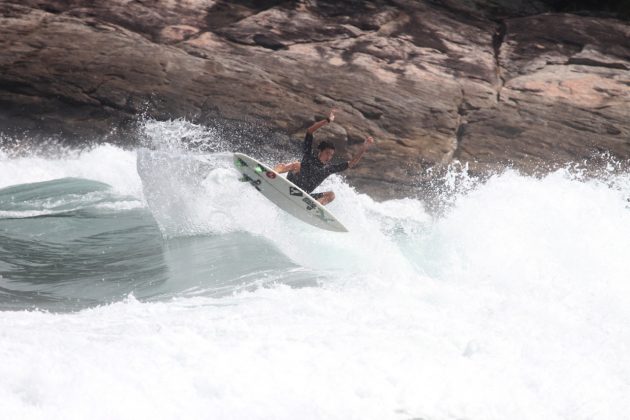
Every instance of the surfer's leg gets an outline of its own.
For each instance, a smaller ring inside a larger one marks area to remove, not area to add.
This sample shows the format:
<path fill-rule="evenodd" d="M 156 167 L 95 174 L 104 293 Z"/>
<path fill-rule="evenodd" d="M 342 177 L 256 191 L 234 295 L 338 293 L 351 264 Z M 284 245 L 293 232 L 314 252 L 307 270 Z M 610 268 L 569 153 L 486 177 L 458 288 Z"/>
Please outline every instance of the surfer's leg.
<path fill-rule="evenodd" d="M 326 191 L 326 192 L 321 193 L 320 192 L 318 197 L 316 198 L 317 200 L 320 204 L 325 205 L 331 202 L 335 199 L 335 195 L 334 192 L 330 191 Z"/>
<path fill-rule="evenodd" d="M 283 173 L 288 172 L 299 173 L 301 167 L 301 163 L 298 161 L 289 163 L 285 164 L 281 164 L 283 163 L 278 164 L 274 167 L 274 171 L 278 173 Z"/>

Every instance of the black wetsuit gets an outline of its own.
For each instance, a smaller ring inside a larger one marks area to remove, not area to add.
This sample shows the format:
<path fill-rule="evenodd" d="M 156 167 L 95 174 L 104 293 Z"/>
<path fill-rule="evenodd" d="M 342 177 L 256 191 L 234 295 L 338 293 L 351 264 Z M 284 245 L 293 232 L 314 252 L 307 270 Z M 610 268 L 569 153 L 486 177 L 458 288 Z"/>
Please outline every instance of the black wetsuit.
<path fill-rule="evenodd" d="M 348 169 L 349 165 L 348 161 L 337 164 L 324 164 L 312 153 L 313 135 L 307 132 L 304 141 L 300 172 L 296 174 L 290 172 L 286 178 L 298 186 L 309 194 L 329 176 L 334 173 L 343 171 Z"/>

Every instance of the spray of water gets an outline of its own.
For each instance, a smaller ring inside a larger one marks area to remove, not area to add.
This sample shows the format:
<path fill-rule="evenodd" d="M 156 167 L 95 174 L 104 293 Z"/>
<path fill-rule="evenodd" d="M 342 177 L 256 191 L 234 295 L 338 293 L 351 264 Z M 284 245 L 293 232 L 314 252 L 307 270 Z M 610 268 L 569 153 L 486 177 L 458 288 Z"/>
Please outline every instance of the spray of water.
<path fill-rule="evenodd" d="M 161 302 L 141 303 L 132 297 L 123 302 L 64 315 L 35 312 L 7 312 L 1 317 L 0 414 L 7 418 L 133 418 L 137 416 L 204 418 L 409 419 L 624 419 L 630 410 L 630 335 L 626 326 L 630 315 L 630 209 L 630 177 L 611 163 L 611 169 L 591 178 L 572 167 L 534 178 L 509 170 L 479 182 L 451 172 L 453 188 L 440 215 L 428 214 L 422 200 L 407 198 L 379 203 L 351 188 L 342 177 L 331 177 L 323 187 L 335 190 L 337 198 L 329 207 L 350 230 L 349 234 L 332 234 L 303 225 L 272 205 L 248 185 L 239 182 L 226 151 L 199 151 L 176 141 L 183 130 L 210 142 L 212 135 L 182 122 L 152 123 L 148 138 L 160 139 L 132 152 L 105 145 L 71 159 L 50 160 L 26 157 L 19 161 L 7 158 L 0 160 L 0 177 L 6 186 L 72 176 L 103 182 L 144 202 L 168 243 L 201 236 L 217 241 L 241 232 L 226 273 L 274 248 L 295 266 L 282 265 L 270 276 L 317 271 L 324 278 L 317 287 L 291 288 L 283 284 L 243 290 L 221 297 L 173 297 Z"/>

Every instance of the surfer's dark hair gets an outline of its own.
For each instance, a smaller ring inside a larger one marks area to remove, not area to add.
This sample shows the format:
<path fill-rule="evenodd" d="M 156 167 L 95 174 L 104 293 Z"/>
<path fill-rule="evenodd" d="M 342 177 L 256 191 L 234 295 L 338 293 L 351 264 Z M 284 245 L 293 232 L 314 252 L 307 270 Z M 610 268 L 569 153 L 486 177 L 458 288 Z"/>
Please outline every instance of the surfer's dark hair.
<path fill-rule="evenodd" d="M 335 150 L 335 146 L 331 142 L 323 141 L 321 142 L 320 142 L 318 146 L 317 145 L 318 150 L 323 151 L 327 149 L 331 149 Z"/>

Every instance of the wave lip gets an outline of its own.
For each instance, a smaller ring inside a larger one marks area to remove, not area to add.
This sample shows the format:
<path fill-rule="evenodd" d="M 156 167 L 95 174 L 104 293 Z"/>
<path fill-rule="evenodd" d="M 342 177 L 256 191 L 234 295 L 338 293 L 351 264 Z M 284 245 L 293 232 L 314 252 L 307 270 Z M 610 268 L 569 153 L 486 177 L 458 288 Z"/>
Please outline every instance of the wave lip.
<path fill-rule="evenodd" d="M 60 179 L 13 186 L 0 189 L 0 217 L 10 218 L 46 216 L 66 214 L 78 210 L 94 206 L 111 200 L 111 195 L 107 191 L 111 188 L 106 184 L 100 182 L 75 178 L 64 178 Z"/>

